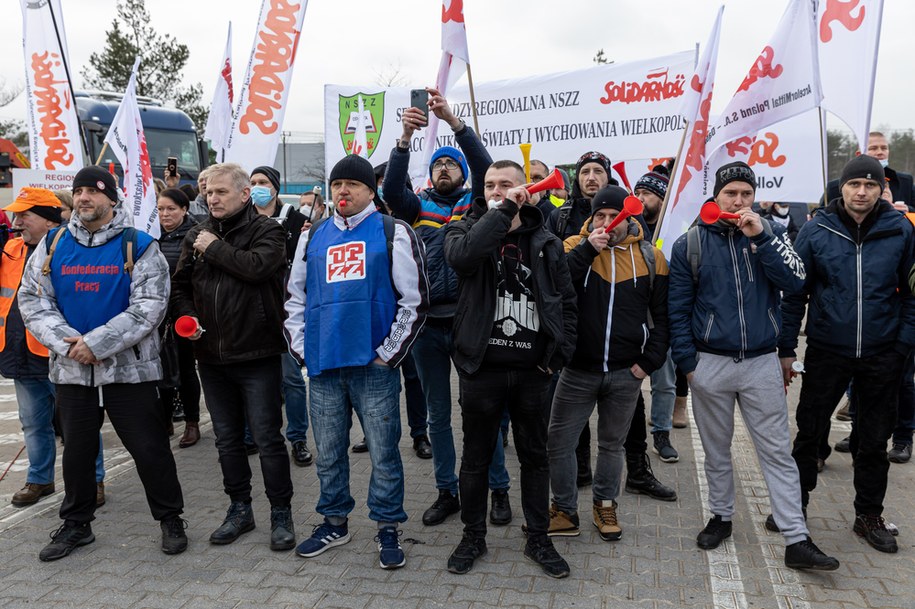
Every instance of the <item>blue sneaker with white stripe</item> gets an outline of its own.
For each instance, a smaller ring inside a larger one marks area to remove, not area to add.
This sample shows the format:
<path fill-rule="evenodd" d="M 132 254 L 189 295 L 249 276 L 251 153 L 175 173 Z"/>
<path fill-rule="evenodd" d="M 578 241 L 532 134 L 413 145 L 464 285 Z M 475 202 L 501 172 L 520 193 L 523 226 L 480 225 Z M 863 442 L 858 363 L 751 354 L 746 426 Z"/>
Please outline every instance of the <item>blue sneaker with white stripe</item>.
<path fill-rule="evenodd" d="M 326 519 L 323 523 L 314 527 L 312 535 L 296 547 L 296 554 L 302 557 L 313 557 L 321 554 L 328 549 L 348 543 L 351 538 L 348 532 L 347 522 L 339 526 L 332 525 Z"/>
<path fill-rule="evenodd" d="M 405 556 L 399 541 L 399 536 L 400 532 L 394 526 L 388 526 L 378 529 L 378 535 L 374 538 L 378 542 L 379 554 L 379 562 L 382 569 L 396 569 L 402 567 L 406 564 Z"/>

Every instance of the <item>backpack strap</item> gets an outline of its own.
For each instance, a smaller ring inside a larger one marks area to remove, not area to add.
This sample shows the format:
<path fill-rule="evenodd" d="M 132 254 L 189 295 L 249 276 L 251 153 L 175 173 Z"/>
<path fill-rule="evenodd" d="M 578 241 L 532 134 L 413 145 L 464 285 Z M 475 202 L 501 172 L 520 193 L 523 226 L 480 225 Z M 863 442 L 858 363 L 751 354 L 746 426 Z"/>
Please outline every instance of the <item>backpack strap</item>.
<path fill-rule="evenodd" d="M 649 285 L 652 290 L 654 286 L 656 273 L 656 262 L 654 248 L 651 243 L 643 239 L 639 241 L 639 246 L 649 272 Z"/>
<path fill-rule="evenodd" d="M 58 243 L 66 231 L 66 227 L 58 227 L 48 232 L 45 243 L 47 255 L 42 268 L 42 274 L 46 276 L 50 274 L 51 270 L 50 264 L 57 247 Z"/>
<path fill-rule="evenodd" d="M 138 230 L 134 227 L 126 227 L 121 234 L 123 259 L 124 259 L 124 269 L 128 276 L 131 276 L 135 261 L 135 255 L 139 252 L 138 243 Z"/>
<path fill-rule="evenodd" d="M 562 240 L 564 239 L 563 234 L 568 223 L 572 210 L 572 200 L 568 199 L 557 211 L 558 215 L 556 225 L 556 236 Z"/>
<path fill-rule="evenodd" d="M 280 212 L 278 216 L 274 217 L 275 220 L 280 223 L 281 226 L 285 226 L 285 222 L 288 216 L 293 209 L 293 206 L 290 204 L 283 204 L 280 209 Z"/>
<path fill-rule="evenodd" d="M 691 269 L 694 286 L 698 284 L 699 274 L 699 267 L 701 263 L 701 241 L 698 226 L 692 226 L 687 232 L 687 256 Z"/>

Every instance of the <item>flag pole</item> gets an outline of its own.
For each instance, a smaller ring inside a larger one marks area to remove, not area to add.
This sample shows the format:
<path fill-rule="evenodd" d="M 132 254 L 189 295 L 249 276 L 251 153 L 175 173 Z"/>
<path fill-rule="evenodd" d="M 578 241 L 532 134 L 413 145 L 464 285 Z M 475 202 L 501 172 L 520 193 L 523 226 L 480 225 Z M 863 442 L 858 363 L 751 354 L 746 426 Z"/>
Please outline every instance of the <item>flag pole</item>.
<path fill-rule="evenodd" d="M 477 109 L 476 109 L 474 88 L 471 67 L 468 62 L 466 65 L 467 72 L 472 114 L 475 133 L 476 131 L 478 138 L 480 135 L 480 131 L 478 123 Z"/>
<path fill-rule="evenodd" d="M 104 141 L 104 144 L 94 164 L 96 166 L 100 164 L 101 160 L 108 148 L 108 143 Z"/>
<path fill-rule="evenodd" d="M 821 158 L 821 172 L 823 188 L 823 197 L 824 205 L 830 203 L 827 199 L 827 185 L 826 148 L 825 149 L 826 138 L 824 134 L 824 125 L 823 116 L 824 112 L 822 108 L 818 107 L 819 128 L 820 136 Z"/>
<path fill-rule="evenodd" d="M 690 130 L 690 123 L 687 121 L 674 162 L 669 181 L 669 185 L 672 186 L 683 156 L 682 154 L 687 134 Z M 660 230 L 664 221 L 672 189 L 668 188 L 665 194 L 660 211 L 659 210 L 658 222 L 655 228 L 654 235 L 654 244 L 657 248 L 657 237 L 660 233 Z"/>

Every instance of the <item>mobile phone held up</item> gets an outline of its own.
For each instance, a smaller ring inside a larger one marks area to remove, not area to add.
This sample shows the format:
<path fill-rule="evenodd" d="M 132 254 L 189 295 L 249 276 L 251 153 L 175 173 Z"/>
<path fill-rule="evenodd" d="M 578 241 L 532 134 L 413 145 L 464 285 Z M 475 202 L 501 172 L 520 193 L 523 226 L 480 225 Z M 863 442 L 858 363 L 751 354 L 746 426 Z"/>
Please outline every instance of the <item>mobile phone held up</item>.
<path fill-rule="evenodd" d="M 410 93 L 411 102 L 411 106 L 418 109 L 423 112 L 425 118 L 428 122 L 428 103 L 429 95 L 427 91 L 423 89 L 412 89 Z"/>
<path fill-rule="evenodd" d="M 177 177 L 178 175 L 177 171 L 178 161 L 177 157 L 167 157 L 167 170 L 169 177 Z"/>

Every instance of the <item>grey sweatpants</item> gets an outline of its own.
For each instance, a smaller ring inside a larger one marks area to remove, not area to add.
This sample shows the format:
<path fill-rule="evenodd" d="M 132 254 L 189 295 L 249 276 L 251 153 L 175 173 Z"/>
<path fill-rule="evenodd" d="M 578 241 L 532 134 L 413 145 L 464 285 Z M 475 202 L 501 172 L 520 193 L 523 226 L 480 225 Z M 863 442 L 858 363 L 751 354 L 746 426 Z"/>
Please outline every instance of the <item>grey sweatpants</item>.
<path fill-rule="evenodd" d="M 801 508 L 801 494 L 798 470 L 791 453 L 786 396 L 779 361 L 775 353 L 735 362 L 733 358 L 701 352 L 689 386 L 693 394 L 693 413 L 705 454 L 705 469 L 709 490 L 709 510 L 729 521 L 735 510 L 735 488 L 731 450 L 734 425 L 734 405 L 736 400 L 753 443 L 768 488 L 773 516 L 789 545 L 806 539 L 808 532 Z"/>

